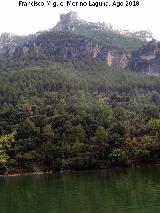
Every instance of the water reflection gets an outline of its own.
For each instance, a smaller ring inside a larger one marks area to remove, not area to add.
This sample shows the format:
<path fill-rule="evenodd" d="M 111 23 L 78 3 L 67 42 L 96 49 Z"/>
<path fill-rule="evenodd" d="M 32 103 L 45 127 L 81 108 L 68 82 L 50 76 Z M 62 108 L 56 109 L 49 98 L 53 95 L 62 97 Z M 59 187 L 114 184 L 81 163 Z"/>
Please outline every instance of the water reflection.
<path fill-rule="evenodd" d="M 40 176 L 16 177 L 0 178 L 0 213 L 160 213 L 160 169 L 157 167 L 150 168 L 123 170 L 95 171 L 59 174 Z"/>

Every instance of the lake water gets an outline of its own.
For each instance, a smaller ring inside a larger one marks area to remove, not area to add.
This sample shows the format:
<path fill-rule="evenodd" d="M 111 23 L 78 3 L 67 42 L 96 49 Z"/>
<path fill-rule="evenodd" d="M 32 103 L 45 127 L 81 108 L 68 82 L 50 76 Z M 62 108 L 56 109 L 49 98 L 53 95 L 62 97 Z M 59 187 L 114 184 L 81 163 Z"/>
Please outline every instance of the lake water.
<path fill-rule="evenodd" d="M 148 168 L 120 170 L 98 171 L 77 172 L 49 175 L 43 175 L 19 177 L 0 178 L 0 213 L 160 213 L 160 167 L 151 167 Z"/>

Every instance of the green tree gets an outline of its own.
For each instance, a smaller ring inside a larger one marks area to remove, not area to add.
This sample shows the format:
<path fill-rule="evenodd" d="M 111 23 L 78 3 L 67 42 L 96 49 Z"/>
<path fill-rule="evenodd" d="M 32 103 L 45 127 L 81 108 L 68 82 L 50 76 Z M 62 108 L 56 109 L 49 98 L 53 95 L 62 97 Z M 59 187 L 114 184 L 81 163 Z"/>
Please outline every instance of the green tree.
<path fill-rule="evenodd" d="M 8 162 L 10 158 L 9 154 L 8 156 L 8 151 L 10 150 L 12 146 L 15 141 L 15 132 L 12 133 L 7 135 L 4 135 L 0 136 L 0 168 L 2 168 L 7 165 Z"/>
<path fill-rule="evenodd" d="M 105 131 L 104 127 L 100 126 L 96 129 L 95 138 L 94 136 L 93 140 L 96 145 L 95 149 L 96 148 L 98 151 L 99 149 L 100 160 L 101 158 L 104 163 L 105 160 L 105 155 L 108 149 L 109 144 L 108 146 L 107 135 L 108 137 L 106 130 Z"/>
<path fill-rule="evenodd" d="M 110 164 L 115 166 L 116 165 L 123 165 L 127 164 L 128 158 L 128 157 L 125 151 L 121 149 L 117 148 L 115 148 L 115 150 L 114 148 L 108 156 L 108 159 Z"/>
<path fill-rule="evenodd" d="M 156 136 L 155 140 L 157 144 L 160 144 L 160 119 L 151 119 L 148 124 L 149 124 L 149 127 L 155 131 L 156 135 Z"/>

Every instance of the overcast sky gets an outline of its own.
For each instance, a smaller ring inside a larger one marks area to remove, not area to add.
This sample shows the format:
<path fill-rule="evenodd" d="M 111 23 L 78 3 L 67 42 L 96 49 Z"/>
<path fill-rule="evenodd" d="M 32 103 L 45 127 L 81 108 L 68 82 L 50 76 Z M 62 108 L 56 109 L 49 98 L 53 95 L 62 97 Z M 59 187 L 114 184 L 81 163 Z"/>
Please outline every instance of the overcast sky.
<path fill-rule="evenodd" d="M 79 17 L 87 21 L 96 22 L 103 22 L 110 23 L 114 26 L 119 29 L 144 30 L 148 29 L 152 32 L 155 38 L 160 40 L 160 0 L 140 0 L 140 6 L 136 7 L 122 7 L 118 8 L 112 7 L 95 8 L 91 7 L 61 7 L 53 8 L 52 6 L 38 7 L 18 7 L 19 0 L 0 0 L 0 33 L 8 32 L 20 35 L 24 35 L 37 32 L 37 31 L 50 29 L 59 21 L 59 17 L 61 13 L 66 13 L 70 11 L 75 11 L 79 13 Z M 59 2 L 60 0 L 50 0 Z M 87 2 L 90 0 L 82 0 Z M 46 3 L 47 0 L 42 0 Z M 67 0 L 62 0 L 66 3 Z M 29 3 L 29 0 L 25 1 Z M 107 0 L 111 2 L 113 0 Z M 124 2 L 126 0 L 121 0 Z"/>

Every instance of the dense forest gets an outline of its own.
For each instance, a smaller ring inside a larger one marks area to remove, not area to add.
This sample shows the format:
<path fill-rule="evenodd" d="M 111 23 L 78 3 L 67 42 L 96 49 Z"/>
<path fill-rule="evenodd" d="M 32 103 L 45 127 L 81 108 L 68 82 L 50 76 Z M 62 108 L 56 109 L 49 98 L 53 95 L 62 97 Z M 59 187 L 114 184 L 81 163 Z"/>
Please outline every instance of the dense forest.
<path fill-rule="evenodd" d="M 55 171 L 103 168 L 107 168 L 113 166 L 134 166 L 146 163 L 159 163 L 160 157 L 160 77 L 150 76 L 125 70 L 112 68 L 102 63 L 94 61 L 86 61 L 73 60 L 69 62 L 53 62 L 45 60 L 31 63 L 30 64 L 24 61 L 19 62 L 13 61 L 0 63 L 0 168 L 1 174 L 6 173 L 12 173 L 31 172 L 39 168 L 45 171 L 51 170 Z"/>
<path fill-rule="evenodd" d="M 147 38 L 152 36 L 143 30 L 136 35 L 131 34 L 126 36 L 100 23 L 89 23 L 79 19 L 76 13 L 71 13 L 61 15 L 60 20 L 53 29 L 32 35 L 21 37 L 5 33 L 0 36 L 0 174 L 10 174 L 30 172 L 74 170 L 106 168 L 116 166 L 135 166 L 147 163 L 158 163 L 160 159 L 160 93 L 159 56 L 160 51 L 158 41 L 147 42 Z M 141 73 L 150 71 L 150 75 L 156 72 L 157 76 L 150 76 Z"/>

